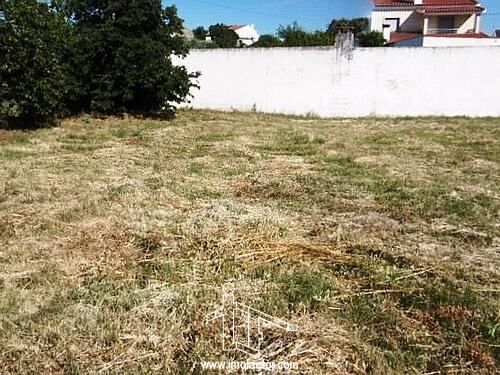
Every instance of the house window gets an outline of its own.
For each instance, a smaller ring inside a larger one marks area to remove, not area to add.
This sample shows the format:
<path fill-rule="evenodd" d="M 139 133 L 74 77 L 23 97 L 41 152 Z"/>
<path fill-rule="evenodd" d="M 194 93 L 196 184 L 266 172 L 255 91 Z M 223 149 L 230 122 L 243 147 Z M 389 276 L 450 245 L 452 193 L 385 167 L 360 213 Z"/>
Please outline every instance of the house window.
<path fill-rule="evenodd" d="M 440 33 L 451 33 L 455 31 L 455 18 L 452 16 L 442 16 L 438 17 L 438 28 Z"/>

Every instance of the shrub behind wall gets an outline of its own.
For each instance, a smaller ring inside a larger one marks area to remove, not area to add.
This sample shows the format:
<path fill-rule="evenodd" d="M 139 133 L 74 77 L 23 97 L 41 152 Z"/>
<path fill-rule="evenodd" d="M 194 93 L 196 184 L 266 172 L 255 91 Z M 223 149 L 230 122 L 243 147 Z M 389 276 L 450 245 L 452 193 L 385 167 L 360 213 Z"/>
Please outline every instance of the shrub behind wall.
<path fill-rule="evenodd" d="M 185 101 L 192 86 L 191 79 L 198 75 L 188 73 L 185 67 L 172 64 L 171 55 L 185 56 L 189 49 L 182 37 L 182 22 L 175 7 L 163 7 L 160 0 L 60 0 L 54 8 L 34 0 L 0 0 L 0 86 L 0 127 L 38 127 L 54 123 L 57 117 L 70 113 L 90 112 L 107 115 L 119 115 L 125 113 L 170 117 L 175 111 L 175 104 Z"/>
<path fill-rule="evenodd" d="M 184 101 L 189 93 L 192 75 L 182 66 L 173 66 L 171 55 L 186 56 L 188 49 L 182 38 L 182 21 L 177 15 L 176 7 L 163 8 L 160 0 L 132 0 L 125 2 L 118 0 L 68 0 L 66 10 L 78 32 L 78 40 L 74 47 L 75 51 L 73 63 L 77 72 L 77 80 L 83 83 L 72 99 L 71 108 L 103 114 L 118 114 L 123 112 L 152 115 L 171 115 L 174 111 L 174 104 Z"/>

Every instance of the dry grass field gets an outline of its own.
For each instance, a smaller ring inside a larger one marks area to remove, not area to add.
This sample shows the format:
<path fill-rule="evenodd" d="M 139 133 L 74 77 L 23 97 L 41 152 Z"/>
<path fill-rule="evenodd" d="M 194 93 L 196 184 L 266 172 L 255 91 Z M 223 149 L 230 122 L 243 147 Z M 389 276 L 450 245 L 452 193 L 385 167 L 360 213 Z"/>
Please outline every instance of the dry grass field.
<path fill-rule="evenodd" d="M 206 324 L 205 317 L 218 306 L 222 285 L 234 285 L 238 301 L 297 325 L 296 333 L 269 332 L 260 360 L 299 362 L 299 374 L 399 374 L 496 373 L 500 363 L 500 119 L 389 119 L 327 120 L 258 114 L 181 111 L 174 121 L 78 118 L 64 121 L 60 127 L 29 132 L 0 131 L 0 370 L 1 374 L 166 373 L 202 373 L 199 363 L 204 360 L 246 360 L 245 355 L 221 352 L 218 324 Z"/>

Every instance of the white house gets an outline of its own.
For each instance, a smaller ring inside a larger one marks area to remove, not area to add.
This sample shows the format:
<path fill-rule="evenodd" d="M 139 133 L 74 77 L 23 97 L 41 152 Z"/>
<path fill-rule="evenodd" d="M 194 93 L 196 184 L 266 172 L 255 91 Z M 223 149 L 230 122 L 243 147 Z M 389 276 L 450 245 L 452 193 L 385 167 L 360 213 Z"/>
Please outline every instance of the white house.
<path fill-rule="evenodd" d="M 254 24 L 250 24 L 246 25 L 234 25 L 229 27 L 229 29 L 235 31 L 239 38 L 238 44 L 241 46 L 249 46 L 255 43 L 259 40 L 260 36 L 256 30 Z"/>
<path fill-rule="evenodd" d="M 388 45 L 401 46 L 421 46 L 428 47 L 451 46 L 486 46 L 495 45 L 500 46 L 500 39 L 491 37 L 481 32 L 481 16 L 487 11 L 475 0 L 373 0 L 374 8 L 372 13 L 371 26 L 372 31 L 378 31 L 383 32 Z"/>

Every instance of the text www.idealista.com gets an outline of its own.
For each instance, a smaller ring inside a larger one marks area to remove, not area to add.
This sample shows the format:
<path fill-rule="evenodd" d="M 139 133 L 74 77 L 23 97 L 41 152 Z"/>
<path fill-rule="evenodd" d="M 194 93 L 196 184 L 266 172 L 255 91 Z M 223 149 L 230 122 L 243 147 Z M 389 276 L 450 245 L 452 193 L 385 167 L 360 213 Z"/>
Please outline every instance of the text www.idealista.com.
<path fill-rule="evenodd" d="M 292 362 L 272 362 L 254 361 L 256 362 L 248 361 L 241 362 L 237 361 L 202 361 L 201 366 L 203 370 L 253 370 L 273 372 L 275 371 L 294 370 L 298 370 L 298 363 Z"/>

